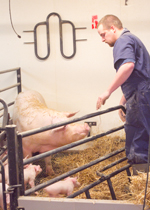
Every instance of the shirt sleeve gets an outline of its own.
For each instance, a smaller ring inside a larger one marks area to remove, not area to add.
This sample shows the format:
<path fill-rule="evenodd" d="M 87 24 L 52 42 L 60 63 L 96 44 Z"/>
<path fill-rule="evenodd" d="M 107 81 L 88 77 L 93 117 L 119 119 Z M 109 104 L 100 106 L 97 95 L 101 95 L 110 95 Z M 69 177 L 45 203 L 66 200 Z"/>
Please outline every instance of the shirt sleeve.
<path fill-rule="evenodd" d="M 134 40 L 132 40 L 129 36 L 123 35 L 123 36 L 119 38 L 116 42 L 114 46 L 113 52 L 114 60 L 114 66 L 117 71 L 118 67 L 119 66 L 126 62 L 134 62 L 135 64 L 135 52 L 134 48 L 135 48 Z"/>
<path fill-rule="evenodd" d="M 116 65 L 116 68 L 117 72 L 120 67 L 122 65 L 129 62 L 135 63 L 136 62 L 132 59 L 128 59 L 130 58 L 126 59 L 121 59 L 116 62 L 115 67 Z"/>

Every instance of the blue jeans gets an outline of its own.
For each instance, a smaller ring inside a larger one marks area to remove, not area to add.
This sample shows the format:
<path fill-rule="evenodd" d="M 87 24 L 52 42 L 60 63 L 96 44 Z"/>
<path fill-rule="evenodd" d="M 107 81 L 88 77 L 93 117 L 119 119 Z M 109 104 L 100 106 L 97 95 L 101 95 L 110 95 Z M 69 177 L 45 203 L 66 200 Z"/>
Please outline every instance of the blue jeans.
<path fill-rule="evenodd" d="M 149 88 L 145 88 L 142 90 L 138 90 L 127 100 L 126 107 L 126 122 L 125 126 L 126 138 L 126 147 L 125 145 L 126 151 L 126 155 L 128 159 L 128 162 L 133 164 L 142 163 L 146 163 L 148 159 L 148 148 L 149 144 L 150 124 L 150 90 Z"/>

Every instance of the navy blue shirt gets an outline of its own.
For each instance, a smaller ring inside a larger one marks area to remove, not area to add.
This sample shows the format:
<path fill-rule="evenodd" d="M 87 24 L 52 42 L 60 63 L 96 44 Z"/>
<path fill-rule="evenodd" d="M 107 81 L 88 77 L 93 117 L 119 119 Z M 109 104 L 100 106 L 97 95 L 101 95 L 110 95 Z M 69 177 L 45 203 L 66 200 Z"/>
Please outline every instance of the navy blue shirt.
<path fill-rule="evenodd" d="M 129 30 L 125 29 L 124 29 L 122 33 L 115 43 L 113 50 L 114 62 L 114 66 L 117 71 L 121 65 L 126 62 L 134 62 L 135 66 L 133 71 L 129 78 L 121 85 L 121 87 L 126 99 L 127 99 L 136 91 L 138 84 L 142 81 L 150 79 L 150 57 L 148 52 L 144 45 L 139 38 L 132 34 L 131 34 Z"/>

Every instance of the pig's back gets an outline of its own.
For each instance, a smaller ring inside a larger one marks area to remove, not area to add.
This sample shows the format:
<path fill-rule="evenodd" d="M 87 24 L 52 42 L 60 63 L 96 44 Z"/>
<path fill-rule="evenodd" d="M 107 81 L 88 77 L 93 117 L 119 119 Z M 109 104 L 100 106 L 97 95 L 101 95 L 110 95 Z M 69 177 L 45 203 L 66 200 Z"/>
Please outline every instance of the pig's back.
<path fill-rule="evenodd" d="M 13 123 L 17 125 L 17 130 L 19 131 L 23 131 L 29 129 L 24 127 L 27 125 L 30 125 L 30 129 L 32 129 L 32 125 L 31 127 L 32 122 L 36 119 L 40 119 L 36 122 L 39 122 L 41 117 L 45 115 L 47 115 L 47 107 L 45 101 L 41 95 L 41 94 L 35 91 L 31 90 L 23 92 L 20 92 L 15 101 L 13 113 Z M 35 125 L 34 126 L 35 128 Z"/>

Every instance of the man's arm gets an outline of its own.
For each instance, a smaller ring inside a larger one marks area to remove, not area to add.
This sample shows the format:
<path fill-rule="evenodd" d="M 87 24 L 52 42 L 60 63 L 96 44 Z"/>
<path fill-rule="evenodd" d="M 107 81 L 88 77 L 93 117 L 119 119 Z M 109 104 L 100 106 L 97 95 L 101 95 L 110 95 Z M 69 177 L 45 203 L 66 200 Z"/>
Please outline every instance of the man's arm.
<path fill-rule="evenodd" d="M 98 97 L 96 108 L 97 109 L 98 109 L 102 106 L 100 105 L 104 105 L 106 100 L 109 98 L 112 93 L 113 92 L 127 80 L 133 71 L 134 67 L 134 63 L 133 62 L 129 62 L 127 63 L 126 63 L 122 65 L 121 65 L 116 74 L 114 79 L 106 91 Z"/>

